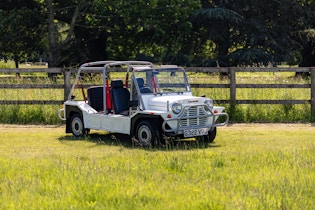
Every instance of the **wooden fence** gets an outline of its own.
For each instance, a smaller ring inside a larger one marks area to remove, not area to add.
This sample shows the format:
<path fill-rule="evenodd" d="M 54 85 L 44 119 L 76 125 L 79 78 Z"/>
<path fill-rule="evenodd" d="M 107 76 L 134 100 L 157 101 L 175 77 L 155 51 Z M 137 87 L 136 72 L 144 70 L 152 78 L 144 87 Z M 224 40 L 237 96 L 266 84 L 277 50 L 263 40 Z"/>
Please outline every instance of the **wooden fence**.
<path fill-rule="evenodd" d="M 225 104 L 229 103 L 232 108 L 239 104 L 310 104 L 311 108 L 310 112 L 312 115 L 312 119 L 315 119 L 315 67 L 291 68 L 253 68 L 249 67 L 247 68 L 231 67 L 227 68 L 215 67 L 187 67 L 184 69 L 188 72 L 202 72 L 206 73 L 217 72 L 225 73 L 229 74 L 230 81 L 229 84 L 191 84 L 192 88 L 229 88 L 230 92 L 230 100 L 216 100 L 217 103 Z M 67 97 L 71 88 L 71 84 L 70 79 L 72 74 L 76 72 L 75 70 L 64 69 L 60 68 L 51 68 L 47 69 L 0 69 L 0 73 L 4 74 L 27 73 L 42 72 L 64 74 L 64 85 L 56 84 L 51 84 L 47 85 L 43 84 L 4 84 L 0 84 L 0 88 L 10 88 L 17 89 L 26 88 L 33 89 L 31 88 L 56 89 L 64 89 L 64 100 L 34 100 L 24 101 L 0 100 L 0 104 L 62 104 Z M 236 79 L 236 72 L 288 72 L 311 73 L 311 80 L 310 84 L 237 84 Z M 238 88 L 310 88 L 311 92 L 309 100 L 238 100 L 236 97 L 236 92 Z M 125 70 L 120 69 L 116 69 L 117 72 Z"/>

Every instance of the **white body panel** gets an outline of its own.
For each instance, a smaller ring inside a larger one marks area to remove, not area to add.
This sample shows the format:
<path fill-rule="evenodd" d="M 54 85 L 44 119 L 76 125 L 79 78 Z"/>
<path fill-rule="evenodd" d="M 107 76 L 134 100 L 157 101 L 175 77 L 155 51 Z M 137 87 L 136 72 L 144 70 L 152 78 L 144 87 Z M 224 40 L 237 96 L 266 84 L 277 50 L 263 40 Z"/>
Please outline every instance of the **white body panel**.
<path fill-rule="evenodd" d="M 104 113 L 99 113 L 90 106 L 89 105 L 82 101 L 77 102 L 73 101 L 68 101 L 64 104 L 68 105 L 75 106 L 79 107 L 82 110 L 83 116 L 84 127 L 88 129 L 101 130 L 126 134 L 130 134 L 130 117 L 128 116 L 110 114 L 108 115 L 104 115 Z"/>

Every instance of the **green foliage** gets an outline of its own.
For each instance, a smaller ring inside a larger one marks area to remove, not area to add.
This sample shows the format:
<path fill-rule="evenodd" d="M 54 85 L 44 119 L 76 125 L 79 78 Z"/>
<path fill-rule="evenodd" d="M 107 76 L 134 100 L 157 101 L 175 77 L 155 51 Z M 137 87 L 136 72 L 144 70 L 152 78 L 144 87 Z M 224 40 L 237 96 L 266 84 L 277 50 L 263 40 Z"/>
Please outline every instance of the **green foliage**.
<path fill-rule="evenodd" d="M 227 66 L 250 65 L 262 63 L 266 65 L 270 62 L 291 61 L 299 62 L 297 56 L 296 52 L 301 50 L 301 43 L 298 38 L 300 31 L 313 26 L 309 19 L 314 15 L 310 10 L 311 2 L 301 2 L 286 0 L 279 1 L 257 0 L 252 0 L 248 1 L 203 1 L 203 6 L 202 10 L 196 12 L 193 21 L 196 28 L 199 32 L 202 43 L 209 39 L 216 43 L 218 53 L 216 58 L 221 66 Z"/>
<path fill-rule="evenodd" d="M 43 20 L 42 12 L 40 10 L 40 5 L 35 1 L 31 1 L 11 0 L 0 7 L 0 51 L 0 56 L 6 59 L 10 58 L 14 60 L 17 64 L 24 59 L 31 58 L 35 55 L 41 53 L 43 49 L 42 43 L 41 42 L 44 30 L 43 25 L 46 23 Z"/>
<path fill-rule="evenodd" d="M 140 1 L 139 4 L 135 4 L 129 1 L 124 1 L 120 3 L 115 2 L 112 6 L 112 17 L 107 25 L 110 24 L 112 28 L 107 34 L 111 37 L 108 40 L 108 52 L 110 57 L 123 59 L 126 57 L 135 57 L 140 54 L 145 54 L 154 57 L 158 61 L 162 60 L 163 56 L 174 55 L 179 51 L 181 43 L 190 32 L 192 26 L 189 20 L 189 16 L 193 14 L 194 10 L 199 6 L 195 1 L 181 1 L 175 0 L 173 1 Z M 125 43 L 122 47 L 121 43 Z M 104 14 L 107 12 L 103 10 Z"/>
<path fill-rule="evenodd" d="M 198 1 L 180 0 L 151 0 L 147 1 L 99 0 L 91 1 L 85 0 L 55 1 L 52 5 L 52 10 L 48 10 L 47 2 L 43 0 L 24 1 L 20 0 L 10 0 L 0 4 L 0 58 L 12 58 L 16 61 L 27 59 L 39 54 L 49 54 L 50 62 L 57 61 L 58 66 L 74 66 L 88 61 L 103 60 L 115 60 L 148 59 L 155 62 L 177 64 L 189 66 L 235 66 L 252 65 L 285 62 L 307 66 L 314 66 L 314 43 L 311 32 L 314 28 L 314 1 L 303 0 L 299 1 L 286 0 L 274 1 L 266 0 L 212 1 L 202 0 Z M 54 24 L 57 43 L 53 47 L 47 43 L 52 41 L 47 33 L 47 13 L 53 10 L 55 21 L 49 21 Z"/>
<path fill-rule="evenodd" d="M 171 150 L 147 150 L 133 146 L 126 142 L 121 145 L 109 140 L 109 135 L 102 133 L 95 133 L 84 139 L 76 140 L 72 137 L 64 134 L 64 127 L 18 126 L 1 125 L 0 148 L 0 187 L 1 191 L 0 202 L 0 209 L 186 209 L 312 209 L 314 205 L 314 175 L 314 157 L 315 153 L 313 129 L 310 124 L 288 125 L 281 124 L 263 125 L 233 125 L 220 128 L 217 136 L 216 143 L 212 144 L 206 149 L 187 148 L 181 147 Z"/>
<path fill-rule="evenodd" d="M 210 26 L 213 24 L 218 24 L 218 22 L 226 22 L 230 24 L 234 24 L 236 25 L 241 23 L 243 19 L 241 15 L 236 12 L 232 10 L 221 8 L 204 8 L 195 12 L 193 17 L 193 21 L 197 27 L 202 27 L 200 26 L 206 25 Z M 217 30 L 213 30 L 214 34 Z M 217 37 L 220 34 L 216 34 Z"/>

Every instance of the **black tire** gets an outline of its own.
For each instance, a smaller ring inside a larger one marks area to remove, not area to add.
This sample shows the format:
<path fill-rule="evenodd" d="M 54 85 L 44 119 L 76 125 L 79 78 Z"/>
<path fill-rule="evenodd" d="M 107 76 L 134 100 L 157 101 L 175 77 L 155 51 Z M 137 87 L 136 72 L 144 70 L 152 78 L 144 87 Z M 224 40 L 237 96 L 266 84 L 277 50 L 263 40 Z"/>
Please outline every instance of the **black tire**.
<path fill-rule="evenodd" d="M 209 134 L 205 136 L 205 139 L 206 143 L 212 143 L 214 140 L 216 136 L 217 130 L 217 128 L 215 127 L 207 133 Z"/>
<path fill-rule="evenodd" d="M 215 126 L 214 128 L 213 128 L 209 131 L 207 135 L 197 137 L 196 139 L 199 143 L 201 145 L 202 143 L 206 146 L 210 143 L 214 142 L 214 140 L 216 136 L 217 130 Z"/>
<path fill-rule="evenodd" d="M 146 120 L 139 123 L 136 128 L 136 138 L 140 143 L 142 146 L 147 147 L 153 147 L 158 145 L 159 139 L 159 135 L 158 131 L 152 122 Z"/>
<path fill-rule="evenodd" d="M 84 124 L 82 118 L 79 114 L 75 114 L 70 117 L 70 128 L 73 135 L 77 137 L 81 137 L 85 135 L 87 132 L 88 131 L 84 128 Z"/>

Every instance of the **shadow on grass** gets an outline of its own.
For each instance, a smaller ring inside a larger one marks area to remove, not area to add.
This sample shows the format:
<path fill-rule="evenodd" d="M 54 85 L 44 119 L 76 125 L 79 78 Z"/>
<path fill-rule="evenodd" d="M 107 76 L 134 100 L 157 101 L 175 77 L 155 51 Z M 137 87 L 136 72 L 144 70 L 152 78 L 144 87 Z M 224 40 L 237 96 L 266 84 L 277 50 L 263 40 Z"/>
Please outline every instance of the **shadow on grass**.
<path fill-rule="evenodd" d="M 109 146 L 117 146 L 132 149 L 143 149 L 151 151 L 161 150 L 161 151 L 184 150 L 189 150 L 207 148 L 212 148 L 221 147 L 221 145 L 214 143 L 216 142 L 206 145 L 202 142 L 198 142 L 193 140 L 184 141 L 172 141 L 165 145 L 161 145 L 154 147 L 144 147 L 136 140 L 128 135 L 115 133 L 108 134 L 92 133 L 82 137 L 75 137 L 71 135 L 66 135 L 58 138 L 59 141 L 86 141 L 95 143 L 97 147 L 98 146 L 106 145 Z"/>

